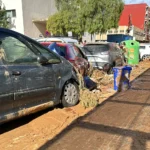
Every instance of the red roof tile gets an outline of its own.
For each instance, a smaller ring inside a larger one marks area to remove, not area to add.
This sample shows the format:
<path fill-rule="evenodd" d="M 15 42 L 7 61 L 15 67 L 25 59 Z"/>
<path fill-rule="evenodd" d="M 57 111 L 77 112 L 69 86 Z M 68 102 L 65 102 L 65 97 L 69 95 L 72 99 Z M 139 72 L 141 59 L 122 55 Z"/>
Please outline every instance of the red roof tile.
<path fill-rule="evenodd" d="M 119 22 L 119 26 L 128 26 L 129 20 L 129 16 L 131 13 L 131 17 L 132 25 L 133 25 L 141 29 L 144 29 L 144 25 L 145 19 L 146 8 L 147 4 L 143 3 L 144 4 L 134 4 L 126 5 L 125 4 L 124 9 L 120 18 Z"/>

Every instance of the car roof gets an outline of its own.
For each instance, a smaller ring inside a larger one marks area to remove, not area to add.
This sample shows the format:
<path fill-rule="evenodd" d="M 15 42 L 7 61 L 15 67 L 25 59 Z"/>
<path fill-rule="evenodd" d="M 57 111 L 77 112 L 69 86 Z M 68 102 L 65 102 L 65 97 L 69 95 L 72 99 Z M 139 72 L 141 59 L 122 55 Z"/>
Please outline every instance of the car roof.
<path fill-rule="evenodd" d="M 13 30 L 8 29 L 4 28 L 0 28 L 0 31 L 3 32 L 9 33 L 12 34 L 16 35 L 14 34 L 24 36 L 26 37 L 26 36 L 20 33 Z M 28 38 L 28 37 L 27 36 L 27 38 Z"/>
<path fill-rule="evenodd" d="M 140 46 L 144 46 L 148 45 L 149 47 L 150 43 L 140 43 Z"/>
<path fill-rule="evenodd" d="M 54 41 L 59 42 L 63 42 L 61 39 L 57 38 L 41 38 L 36 40 L 39 42 L 56 42 Z"/>
<path fill-rule="evenodd" d="M 75 39 L 74 39 L 67 37 L 50 37 L 48 38 L 41 38 L 36 40 L 39 42 L 49 42 L 47 41 L 51 42 L 49 41 L 55 42 L 68 43 L 77 43 L 79 42 Z"/>
<path fill-rule="evenodd" d="M 0 28 L 0 32 L 4 32 L 10 34 L 17 35 L 18 36 L 19 35 L 26 38 L 27 39 L 37 42 L 35 40 L 25 35 L 20 33 L 13 30 L 8 29 L 4 28 Z"/>
<path fill-rule="evenodd" d="M 55 43 L 59 46 L 67 46 L 71 44 L 65 43 Z"/>
<path fill-rule="evenodd" d="M 90 42 L 92 43 L 88 43 L 84 46 L 89 45 L 98 45 L 105 44 L 106 45 L 110 43 L 108 42 Z"/>

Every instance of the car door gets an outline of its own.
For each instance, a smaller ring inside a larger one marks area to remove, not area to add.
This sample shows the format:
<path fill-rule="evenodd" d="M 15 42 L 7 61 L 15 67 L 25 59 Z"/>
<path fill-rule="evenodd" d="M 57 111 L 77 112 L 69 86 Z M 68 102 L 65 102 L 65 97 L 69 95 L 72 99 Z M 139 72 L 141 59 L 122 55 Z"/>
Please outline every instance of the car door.
<path fill-rule="evenodd" d="M 6 115 L 12 112 L 13 110 L 13 106 L 14 92 L 12 84 L 12 82 L 9 71 L 8 70 L 6 65 L 4 65 L 2 60 L 4 56 L 3 50 L 0 46 L 0 122 L 5 119 Z"/>
<path fill-rule="evenodd" d="M 55 98 L 55 93 L 56 95 L 55 88 L 55 75 L 52 68 L 52 64 L 44 65 L 40 64 L 38 61 L 39 55 L 43 55 L 35 48 L 37 47 L 30 47 L 28 43 L 23 37 L 11 34 L 3 33 L 3 36 L 2 43 L 5 53 L 6 56 L 5 61 L 5 65 L 6 63 L 9 71 L 10 71 L 12 80 L 13 81 L 14 95 L 14 101 L 13 103 L 16 110 L 25 108 L 33 106 L 50 101 L 53 101 Z"/>

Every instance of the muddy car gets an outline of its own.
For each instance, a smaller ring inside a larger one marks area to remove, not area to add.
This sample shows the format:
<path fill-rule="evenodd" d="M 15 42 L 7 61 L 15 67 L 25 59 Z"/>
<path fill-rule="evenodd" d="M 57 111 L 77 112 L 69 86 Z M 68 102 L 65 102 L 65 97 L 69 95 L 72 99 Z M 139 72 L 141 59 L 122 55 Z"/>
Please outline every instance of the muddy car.
<path fill-rule="evenodd" d="M 71 64 L 64 58 L 59 56 L 53 52 L 51 52 L 40 44 L 33 40 L 23 35 L 13 31 L 6 29 L 0 28 L 0 90 L 0 123 L 38 111 L 42 109 L 62 103 L 64 107 L 65 106 L 72 106 L 78 104 L 79 95 L 78 80 L 76 72 Z"/>
<path fill-rule="evenodd" d="M 108 73 L 112 73 L 112 67 L 117 66 L 122 66 L 124 63 L 124 56 L 122 51 L 116 43 L 112 43 L 103 42 L 99 43 L 90 43 L 86 44 L 83 48 L 85 53 L 88 58 L 88 61 L 92 64 L 94 68 L 102 69 Z"/>
<path fill-rule="evenodd" d="M 86 56 L 82 50 L 76 45 L 65 43 L 60 43 L 52 42 L 54 43 L 46 42 L 40 42 L 42 45 L 47 47 L 52 51 L 53 51 L 63 57 L 70 62 L 78 69 L 79 73 L 83 75 L 83 76 L 87 75 L 89 67 L 90 67 L 88 60 Z"/>

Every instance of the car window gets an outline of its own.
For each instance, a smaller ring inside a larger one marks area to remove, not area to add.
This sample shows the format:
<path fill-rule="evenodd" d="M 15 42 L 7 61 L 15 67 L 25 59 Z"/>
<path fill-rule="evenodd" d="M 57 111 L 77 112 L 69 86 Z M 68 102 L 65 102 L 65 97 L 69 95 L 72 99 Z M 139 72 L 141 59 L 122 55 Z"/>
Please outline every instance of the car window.
<path fill-rule="evenodd" d="M 73 47 L 74 49 L 77 57 L 79 57 L 83 58 L 83 56 L 80 51 L 78 47 L 74 46 Z"/>
<path fill-rule="evenodd" d="M 74 60 L 76 58 L 76 54 L 74 49 L 73 46 L 69 45 L 71 46 L 68 46 L 69 50 L 68 48 L 69 51 L 67 51 L 67 55 L 68 59 Z"/>
<path fill-rule="evenodd" d="M 35 62 L 35 63 L 37 62 L 37 58 L 36 54 L 32 51 L 21 41 L 17 38 L 10 35 L 9 34 L 1 33 L 0 36 L 0 41 L 1 53 L 3 53 L 3 60 L 8 63 L 31 63 Z"/>
<path fill-rule="evenodd" d="M 66 47 L 58 44 L 55 42 L 53 43 L 52 43 L 48 46 L 48 50 L 49 49 L 54 52 L 58 54 L 63 57 L 67 56 L 66 55 Z"/>
<path fill-rule="evenodd" d="M 59 57 L 53 53 L 51 52 L 46 48 L 41 45 L 31 41 L 29 43 L 32 48 L 32 49 L 36 49 L 39 53 L 40 51 L 40 54 L 44 56 L 46 59 L 47 57 L 48 62 L 51 63 L 60 63 L 61 61 Z"/>
<path fill-rule="evenodd" d="M 58 46 L 59 50 L 59 55 L 63 56 L 64 58 L 66 55 L 66 47 L 64 46 Z"/>
<path fill-rule="evenodd" d="M 83 47 L 84 49 L 84 53 L 85 51 L 86 55 L 97 54 L 101 52 L 104 52 L 109 50 L 109 45 L 107 44 L 90 44 L 92 45 L 87 45 Z"/>
<path fill-rule="evenodd" d="M 115 45 L 111 45 L 113 46 L 110 46 L 110 50 L 114 52 L 120 52 L 121 51 L 119 47 Z"/>

